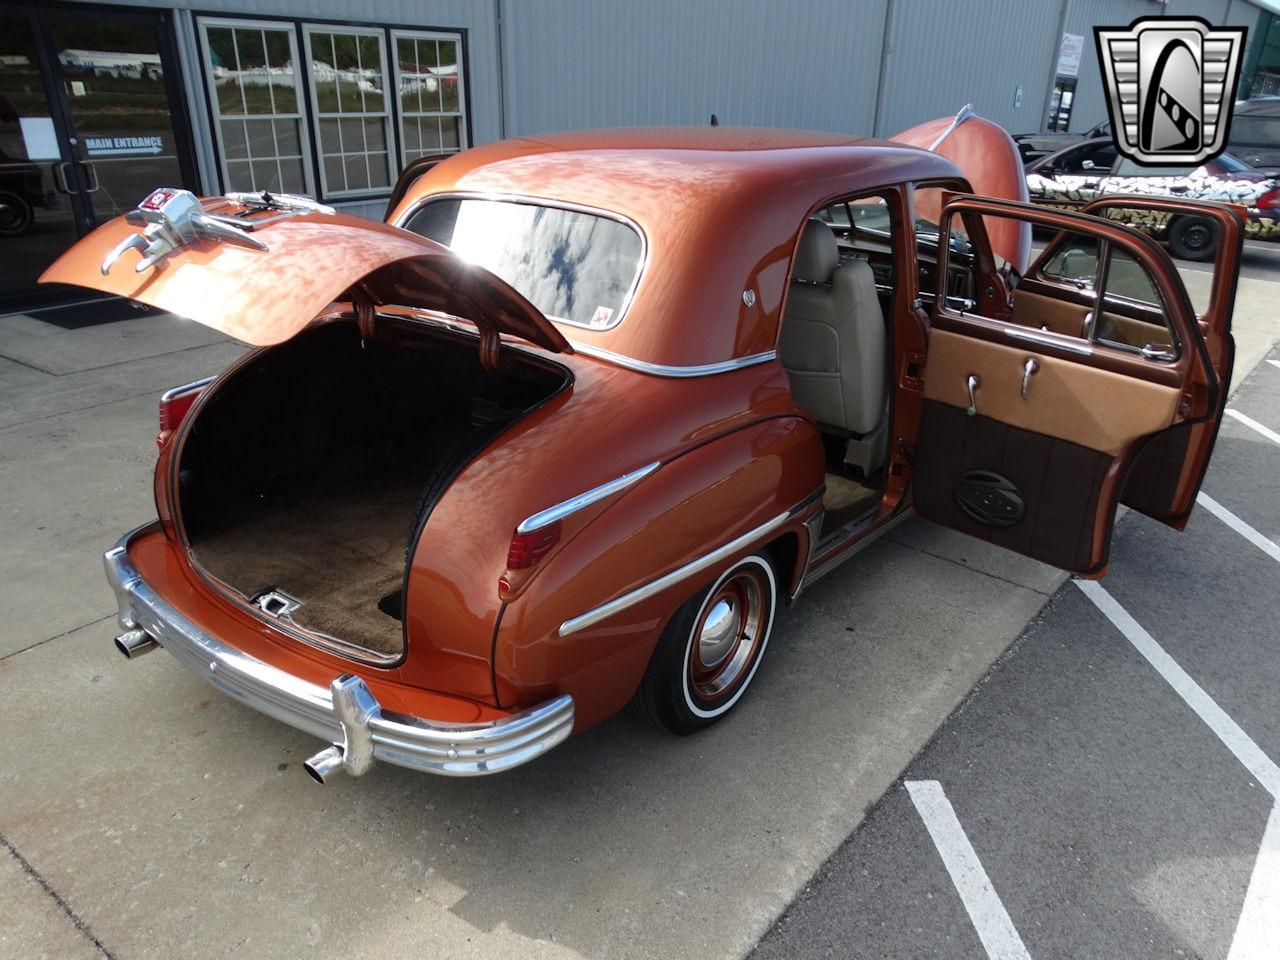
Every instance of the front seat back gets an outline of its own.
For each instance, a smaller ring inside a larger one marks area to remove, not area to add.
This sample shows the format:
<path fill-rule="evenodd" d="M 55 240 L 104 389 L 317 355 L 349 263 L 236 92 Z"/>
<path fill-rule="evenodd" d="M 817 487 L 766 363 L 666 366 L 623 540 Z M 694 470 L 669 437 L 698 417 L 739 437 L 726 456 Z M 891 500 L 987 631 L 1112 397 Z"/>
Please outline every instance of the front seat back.
<path fill-rule="evenodd" d="M 883 419 L 885 404 L 886 331 L 870 264 L 859 259 L 838 267 L 838 245 L 830 227 L 822 221 L 811 217 L 804 228 L 795 262 L 790 292 L 780 331 L 780 359 L 789 376 L 796 403 L 825 426 L 857 435 L 871 434 Z"/>

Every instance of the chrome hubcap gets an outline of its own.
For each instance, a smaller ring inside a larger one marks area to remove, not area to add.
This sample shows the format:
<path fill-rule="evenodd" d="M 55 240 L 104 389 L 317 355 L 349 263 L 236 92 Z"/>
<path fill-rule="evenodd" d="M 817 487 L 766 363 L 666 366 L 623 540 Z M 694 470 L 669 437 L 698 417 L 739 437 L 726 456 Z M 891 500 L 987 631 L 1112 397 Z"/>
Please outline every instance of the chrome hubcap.
<path fill-rule="evenodd" d="M 704 705 L 711 705 L 731 694 L 746 678 L 759 650 L 764 626 L 767 622 L 771 597 L 761 574 L 753 568 L 743 568 L 723 581 L 708 599 L 695 629 L 688 659 L 688 687 L 693 698 Z"/>
<path fill-rule="evenodd" d="M 699 640 L 698 658 L 703 665 L 709 668 L 719 665 L 731 651 L 737 638 L 738 614 L 734 599 L 730 597 L 725 597 L 718 600 L 708 612 L 703 622 Z"/>

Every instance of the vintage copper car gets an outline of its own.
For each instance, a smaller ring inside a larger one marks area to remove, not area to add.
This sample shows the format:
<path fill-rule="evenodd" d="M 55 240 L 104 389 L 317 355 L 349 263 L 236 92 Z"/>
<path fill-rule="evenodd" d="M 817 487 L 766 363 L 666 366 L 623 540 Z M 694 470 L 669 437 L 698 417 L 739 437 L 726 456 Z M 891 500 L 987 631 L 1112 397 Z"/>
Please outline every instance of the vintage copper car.
<path fill-rule="evenodd" d="M 216 377 L 167 392 L 161 400 L 155 521 L 128 534 L 105 555 L 129 657 L 160 645 L 226 694 L 330 743 L 306 764 L 314 778 L 363 773 L 377 760 L 444 775 L 490 774 L 528 761 L 629 704 L 667 731 L 692 733 L 724 717 L 756 677 L 780 605 L 912 513 L 1085 576 L 1101 576 L 1119 502 L 1178 527 L 1187 521 L 1217 431 L 1233 356 L 1229 326 L 1242 221 L 1227 206 L 1195 205 L 1224 231 L 1211 304 L 1198 318 L 1171 262 L 1156 242 L 1108 218 L 1030 207 L 1013 142 L 997 126 L 966 116 L 925 126 L 894 141 L 722 127 L 596 132 L 504 141 L 410 169 L 384 225 L 267 193 L 202 200 L 167 189 L 78 243 L 44 278 L 89 286 L 180 314 L 258 346 Z M 1123 268 L 1150 281 L 1150 302 L 1109 291 L 1109 278 Z M 1036 263 L 1025 268 L 1031 223 L 1060 231 Z M 1144 198 L 1129 202 L 1179 210 L 1174 200 Z M 1092 253 L 1095 276 L 1078 275 Z"/>

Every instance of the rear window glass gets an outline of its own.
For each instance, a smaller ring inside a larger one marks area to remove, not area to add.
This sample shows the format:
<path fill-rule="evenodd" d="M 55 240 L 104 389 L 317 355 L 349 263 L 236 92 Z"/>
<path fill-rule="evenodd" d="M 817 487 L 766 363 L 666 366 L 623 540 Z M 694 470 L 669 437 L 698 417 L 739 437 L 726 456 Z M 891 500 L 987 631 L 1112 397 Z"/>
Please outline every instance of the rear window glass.
<path fill-rule="evenodd" d="M 461 258 L 489 270 L 516 289 L 549 318 L 594 329 L 607 329 L 620 322 L 643 263 L 643 241 L 634 227 L 603 216 L 531 203 L 444 197 L 427 203 L 406 221 L 405 228 L 447 246 Z"/>

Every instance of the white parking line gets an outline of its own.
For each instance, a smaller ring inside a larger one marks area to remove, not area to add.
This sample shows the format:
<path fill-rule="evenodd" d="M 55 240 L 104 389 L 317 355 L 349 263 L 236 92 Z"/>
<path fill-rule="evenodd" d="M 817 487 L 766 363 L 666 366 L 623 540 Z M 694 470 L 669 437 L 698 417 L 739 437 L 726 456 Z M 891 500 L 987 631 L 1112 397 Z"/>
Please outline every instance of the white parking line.
<path fill-rule="evenodd" d="M 1075 580 L 1076 585 L 1151 664 L 1180 696 L 1200 717 L 1255 778 L 1274 797 L 1280 800 L 1280 769 L 1233 719 L 1196 683 L 1128 612 L 1097 581 Z"/>
<path fill-rule="evenodd" d="M 990 960 L 1030 960 L 1029 954 L 983 867 L 941 786 L 937 781 L 906 781 L 905 786 L 938 851 Z"/>
<path fill-rule="evenodd" d="M 1207 509 L 1235 531 L 1276 560 L 1280 562 L 1280 546 L 1235 515 L 1205 493 L 1201 492 L 1197 496 L 1197 503 Z"/>
<path fill-rule="evenodd" d="M 1280 955 L 1280 802 L 1273 809 L 1266 826 L 1247 890 L 1243 907 L 1227 960 L 1273 960 Z"/>
<path fill-rule="evenodd" d="M 1225 413 L 1242 423 L 1250 427 L 1265 437 L 1280 445 L 1280 434 L 1279 434 L 1249 417 L 1233 409 L 1227 409 Z"/>

